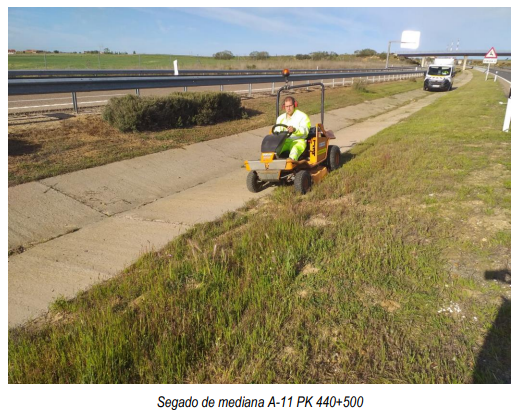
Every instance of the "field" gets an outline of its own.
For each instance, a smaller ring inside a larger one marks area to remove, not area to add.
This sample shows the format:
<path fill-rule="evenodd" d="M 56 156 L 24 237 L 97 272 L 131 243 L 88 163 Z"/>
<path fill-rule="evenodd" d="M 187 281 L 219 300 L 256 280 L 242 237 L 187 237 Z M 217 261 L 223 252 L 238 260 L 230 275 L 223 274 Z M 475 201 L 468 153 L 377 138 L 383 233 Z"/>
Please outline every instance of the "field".
<path fill-rule="evenodd" d="M 134 69 L 172 69 L 174 60 L 178 61 L 178 70 L 185 69 L 211 70 L 263 69 L 302 68 L 306 69 L 343 68 L 385 68 L 385 61 L 377 57 L 363 58 L 352 56 L 341 56 L 337 59 L 332 61 L 324 60 L 317 61 L 305 60 L 296 60 L 294 56 L 275 56 L 265 60 L 255 60 L 248 57 L 236 57 L 231 60 L 218 60 L 211 57 L 175 55 L 147 55 L 75 54 L 17 54 L 8 56 L 8 70 L 50 69 Z M 404 65 L 409 63 L 399 61 L 396 57 L 390 57 L 390 64 L 397 65 Z"/>
<path fill-rule="evenodd" d="M 505 107 L 498 102 L 505 100 L 499 85 L 474 72 L 473 80 L 400 123 L 385 130 L 343 154 L 344 165 L 305 196 L 296 195 L 292 187 L 284 187 L 214 222 L 198 225 L 163 249 L 148 253 L 118 277 L 79 295 L 75 300 L 57 300 L 46 317 L 9 332 L 8 375 L 9 383 L 510 383 L 510 208 L 511 204 L 510 155 L 511 134 L 501 131 Z"/>

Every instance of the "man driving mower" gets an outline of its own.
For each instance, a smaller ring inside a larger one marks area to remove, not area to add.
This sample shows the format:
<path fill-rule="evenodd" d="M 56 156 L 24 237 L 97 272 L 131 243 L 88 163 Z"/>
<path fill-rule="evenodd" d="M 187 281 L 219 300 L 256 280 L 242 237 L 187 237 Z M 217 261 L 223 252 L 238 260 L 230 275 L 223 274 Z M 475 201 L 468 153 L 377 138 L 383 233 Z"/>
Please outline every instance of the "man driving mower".
<path fill-rule="evenodd" d="M 282 73 L 285 79 L 286 85 L 278 89 L 276 103 L 276 110 L 277 122 L 272 128 L 271 133 L 265 136 L 262 142 L 260 160 L 245 160 L 245 167 L 249 171 L 246 181 L 247 188 L 255 194 L 270 185 L 293 184 L 296 191 L 302 194 L 306 194 L 313 184 L 318 183 L 330 172 L 338 168 L 340 164 L 340 151 L 339 146 L 329 144 L 331 140 L 336 138 L 331 130 L 326 131 L 323 125 L 324 115 L 324 83 L 316 83 L 293 85 L 288 85 L 289 69 L 284 69 Z M 294 89 L 318 86 L 321 90 L 321 122 L 312 127 L 308 116 L 296 108 L 297 104 L 295 99 L 291 96 L 285 97 L 283 108 L 287 111 L 280 116 L 280 94 Z M 289 153 L 289 158 L 280 153 Z"/>
<path fill-rule="evenodd" d="M 311 125 L 309 117 L 303 112 L 297 109 L 297 103 L 294 97 L 289 96 L 284 99 L 283 108 L 285 109 L 285 113 L 279 116 L 275 124 L 283 124 L 287 126 L 287 131 L 290 136 L 285 141 L 278 154 L 289 151 L 289 158 L 296 162 L 307 146 L 307 138 Z"/>

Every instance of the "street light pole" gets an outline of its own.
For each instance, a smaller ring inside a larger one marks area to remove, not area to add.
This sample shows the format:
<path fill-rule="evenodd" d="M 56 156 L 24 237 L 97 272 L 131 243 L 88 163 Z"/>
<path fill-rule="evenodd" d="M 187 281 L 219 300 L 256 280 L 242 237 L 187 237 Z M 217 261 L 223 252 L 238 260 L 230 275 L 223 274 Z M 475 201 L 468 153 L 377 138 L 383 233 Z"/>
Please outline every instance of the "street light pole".
<path fill-rule="evenodd" d="M 393 42 L 396 43 L 402 43 L 399 41 L 389 41 L 388 44 L 387 56 L 386 61 L 386 68 L 385 66 L 386 70 L 389 66 L 389 59 L 391 43 Z"/>
<path fill-rule="evenodd" d="M 410 43 L 412 42 L 397 41 L 393 41 L 393 40 L 388 42 L 388 48 L 386 62 L 386 70 L 389 66 L 389 59 L 391 43 L 399 43 L 403 44 Z"/>

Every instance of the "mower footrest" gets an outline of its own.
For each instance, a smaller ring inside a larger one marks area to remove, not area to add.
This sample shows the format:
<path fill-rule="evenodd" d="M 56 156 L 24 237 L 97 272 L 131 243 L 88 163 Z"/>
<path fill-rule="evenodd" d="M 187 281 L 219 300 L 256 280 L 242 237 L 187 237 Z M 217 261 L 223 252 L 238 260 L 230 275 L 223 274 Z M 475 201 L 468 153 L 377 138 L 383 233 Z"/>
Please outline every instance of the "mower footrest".
<path fill-rule="evenodd" d="M 281 160 L 274 160 L 270 162 L 263 162 L 258 160 L 252 161 L 246 161 L 247 165 L 249 168 L 248 170 L 258 171 L 261 170 L 282 170 L 286 168 L 287 160 L 283 159 L 279 159 Z"/>

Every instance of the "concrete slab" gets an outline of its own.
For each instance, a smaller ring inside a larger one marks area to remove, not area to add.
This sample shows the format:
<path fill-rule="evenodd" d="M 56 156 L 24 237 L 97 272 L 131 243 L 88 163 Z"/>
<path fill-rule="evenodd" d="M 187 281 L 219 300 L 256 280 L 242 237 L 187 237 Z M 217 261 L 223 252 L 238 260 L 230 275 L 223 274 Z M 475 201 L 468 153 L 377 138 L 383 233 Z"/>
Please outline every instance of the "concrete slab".
<path fill-rule="evenodd" d="M 188 226 L 203 222 L 212 221 L 229 211 L 233 211 L 242 206 L 249 200 L 267 195 L 271 192 L 272 188 L 265 189 L 259 193 L 253 194 L 247 190 L 246 185 L 247 170 L 239 169 L 218 178 L 213 179 L 203 184 L 166 197 L 148 205 L 123 213 L 117 217 L 135 220 L 156 221 Z"/>
<path fill-rule="evenodd" d="M 49 304 L 58 297 L 72 298 L 78 292 L 86 289 L 98 282 L 111 278 L 133 262 L 144 252 L 162 248 L 172 239 L 186 231 L 190 226 L 155 222 L 134 220 L 114 217 L 89 225 L 81 230 L 38 245 L 20 254 L 11 256 L 8 260 L 9 270 L 9 295 L 8 299 L 9 315 L 9 326 L 20 324 L 45 312 Z"/>
<path fill-rule="evenodd" d="M 149 155 L 42 180 L 42 184 L 53 188 L 107 215 L 114 215 L 156 200 L 172 193 L 181 191 L 202 183 L 212 178 L 221 176 L 242 165 L 245 159 L 257 156 L 263 136 L 252 133 L 243 133 L 235 135 Z"/>
<path fill-rule="evenodd" d="M 49 304 L 59 297 L 72 298 L 78 292 L 86 289 L 96 283 L 110 278 L 131 264 L 144 252 L 163 248 L 170 241 L 182 234 L 194 224 L 214 220 L 228 211 L 235 210 L 251 199 L 267 195 L 273 188 L 267 189 L 257 194 L 250 193 L 246 188 L 245 181 L 247 173 L 246 169 L 240 169 L 203 184 L 166 197 L 155 202 L 90 225 L 79 231 L 34 247 L 21 254 L 9 257 L 9 326 L 14 326 L 45 313 Z"/>
<path fill-rule="evenodd" d="M 22 246 L 27 246 L 54 238 L 76 230 L 87 224 L 94 223 L 106 217 L 102 214 L 49 187 L 38 182 L 33 182 L 9 188 L 8 196 L 8 244 L 9 250 Z"/>

